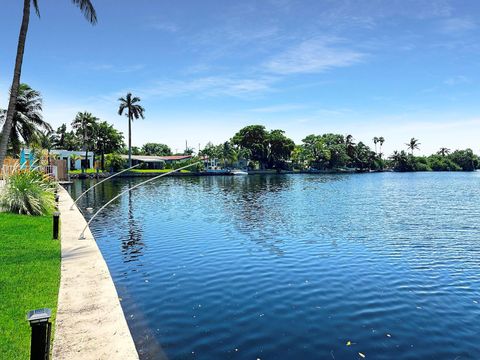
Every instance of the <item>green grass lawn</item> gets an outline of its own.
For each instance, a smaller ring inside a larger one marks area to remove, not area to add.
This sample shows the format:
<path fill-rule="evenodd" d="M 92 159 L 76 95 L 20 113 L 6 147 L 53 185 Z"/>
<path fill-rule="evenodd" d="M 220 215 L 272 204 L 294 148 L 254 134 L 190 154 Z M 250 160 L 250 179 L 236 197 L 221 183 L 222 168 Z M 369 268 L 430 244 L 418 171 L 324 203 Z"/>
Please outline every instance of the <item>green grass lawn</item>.
<path fill-rule="evenodd" d="M 166 173 L 172 171 L 172 169 L 134 169 L 130 171 L 132 172 L 141 173 Z M 188 173 L 191 171 L 187 170 L 181 170 L 179 172 L 184 173 Z"/>
<path fill-rule="evenodd" d="M 85 173 L 89 174 L 93 174 L 97 173 L 97 171 L 96 169 L 86 169 Z M 83 172 L 80 170 L 69 170 L 69 173 L 72 174 L 80 174 Z M 100 170 L 98 172 L 101 173 L 104 171 Z"/>
<path fill-rule="evenodd" d="M 47 307 L 52 309 L 53 319 L 56 312 L 57 301 L 60 277 L 60 242 L 52 239 L 52 216 L 42 216 L 38 217 L 0 213 L 0 359 L 29 359 L 30 353 L 30 327 L 26 319 L 26 313 L 30 310 Z"/>

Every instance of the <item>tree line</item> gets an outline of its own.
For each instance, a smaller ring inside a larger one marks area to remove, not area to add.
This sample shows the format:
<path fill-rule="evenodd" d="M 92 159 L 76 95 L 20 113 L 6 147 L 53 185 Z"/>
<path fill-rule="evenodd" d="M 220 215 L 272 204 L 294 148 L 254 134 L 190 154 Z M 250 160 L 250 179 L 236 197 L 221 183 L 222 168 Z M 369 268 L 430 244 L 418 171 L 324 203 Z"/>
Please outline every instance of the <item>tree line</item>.
<path fill-rule="evenodd" d="M 382 147 L 386 139 L 382 136 L 373 138 L 374 150 L 361 141 L 357 143 L 352 135 L 345 135 L 329 133 L 319 135 L 311 134 L 305 137 L 300 144 L 295 144 L 293 140 L 287 137 L 282 130 L 267 130 L 263 125 L 250 125 L 239 130 L 230 140 L 218 145 L 208 144 L 200 151 L 200 155 L 221 159 L 226 167 L 242 161 L 251 169 L 259 169 L 327 171 L 382 171 L 386 170 L 403 171 L 472 171 L 480 167 L 479 157 L 470 149 L 450 151 L 450 149 L 443 147 L 436 153 L 429 156 L 415 156 L 415 151 L 419 149 L 421 144 L 418 139 L 412 138 L 405 144 L 406 150 L 396 151 L 386 158 L 382 152 Z"/>
<path fill-rule="evenodd" d="M 345 135 L 331 133 L 307 135 L 298 145 L 281 130 L 267 130 L 263 125 L 250 125 L 239 130 L 230 140 L 218 145 L 209 143 L 196 154 L 200 156 L 220 160 L 224 167 L 245 165 L 252 169 L 343 171 L 393 170 L 398 171 L 472 171 L 479 167 L 479 157 L 470 149 L 452 151 L 444 146 L 438 152 L 429 156 L 414 156 L 421 144 L 418 139 L 412 138 L 405 144 L 405 150 L 395 151 L 386 158 L 381 150 L 386 138 L 381 136 L 373 138 L 374 150 L 361 141 L 357 143 L 352 135 Z M 117 168 L 123 163 L 117 154 L 167 156 L 173 153 L 168 145 L 159 143 L 147 143 L 140 147 L 125 146 L 123 134 L 106 121 L 102 121 L 91 113 L 86 111 L 77 113 L 69 127 L 64 123 L 56 131 L 43 119 L 41 94 L 26 84 L 20 84 L 8 147 L 10 155 L 18 156 L 21 146 L 38 146 L 48 150 L 59 149 L 74 151 L 85 151 L 85 160 L 92 151 L 99 157 L 101 169 L 110 168 L 106 163 L 106 159 L 114 160 Z M 118 115 L 125 114 L 129 122 L 129 141 L 131 138 L 131 121 L 144 117 L 144 109 L 139 104 L 141 100 L 129 94 L 119 99 Z M 0 110 L 0 123 L 5 121 L 7 110 Z M 188 148 L 181 154 L 192 155 L 194 149 Z M 81 169 L 85 168 L 84 161 Z"/>
<path fill-rule="evenodd" d="M 18 90 L 18 95 L 12 120 L 12 126 L 7 145 L 7 155 L 18 157 L 22 147 L 38 147 L 48 150 L 59 149 L 71 151 L 85 151 L 85 159 L 91 151 L 99 156 L 101 169 L 105 169 L 105 156 L 112 153 L 129 154 L 129 148 L 125 145 L 123 133 L 115 129 L 113 125 L 101 120 L 88 111 L 78 112 L 68 127 L 65 122 L 54 131 L 52 127 L 43 117 L 43 100 L 40 92 L 31 88 L 28 84 L 21 83 Z M 129 122 L 136 118 L 143 117 L 144 109 L 137 103 L 141 100 L 128 93 L 125 98 L 121 98 L 118 112 L 120 116 L 125 112 Z M 171 155 L 172 151 L 167 145 L 156 143 L 147 143 L 140 147 L 132 147 L 132 153 L 138 155 Z M 0 109 L 0 124 L 4 124 L 7 110 Z M 86 166 L 82 161 L 82 169 Z"/>

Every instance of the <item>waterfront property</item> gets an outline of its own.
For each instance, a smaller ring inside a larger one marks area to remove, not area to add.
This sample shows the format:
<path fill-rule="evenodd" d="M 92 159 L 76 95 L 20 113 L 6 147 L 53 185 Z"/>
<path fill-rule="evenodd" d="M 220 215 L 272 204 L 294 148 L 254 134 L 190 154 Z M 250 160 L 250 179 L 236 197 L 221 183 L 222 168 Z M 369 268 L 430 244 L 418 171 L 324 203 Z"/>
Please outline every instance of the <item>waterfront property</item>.
<path fill-rule="evenodd" d="M 142 167 L 148 169 L 164 169 L 167 164 L 172 164 L 192 159 L 192 155 L 183 155 L 161 156 L 137 155 L 132 155 L 132 166 L 142 164 Z M 128 155 L 122 155 L 123 160 L 128 160 Z"/>
<path fill-rule="evenodd" d="M 340 359 L 359 358 L 359 352 L 371 359 L 431 359 L 478 358 L 478 319 L 480 315 L 479 204 L 480 173 L 387 173 L 320 175 L 259 175 L 240 177 L 207 177 L 165 178 L 128 193 L 106 209 L 90 226 L 106 260 L 122 301 L 122 306 L 139 352 L 144 359 L 165 358 L 212 358 L 267 359 L 271 358 Z M 139 183 L 141 179 L 125 178 L 113 180 L 84 197 L 80 207 L 97 209 L 118 193 Z M 72 193 L 77 195 L 95 180 L 86 180 L 73 183 Z"/>
<path fill-rule="evenodd" d="M 51 156 L 57 159 L 66 161 L 69 170 L 76 170 L 81 169 L 83 164 L 85 169 L 93 169 L 95 164 L 95 155 L 93 152 L 89 152 L 87 160 L 85 157 L 85 151 L 72 151 L 61 149 L 52 149 L 49 153 Z M 27 149 L 22 150 L 26 158 L 30 157 L 32 150 L 27 148 Z"/>

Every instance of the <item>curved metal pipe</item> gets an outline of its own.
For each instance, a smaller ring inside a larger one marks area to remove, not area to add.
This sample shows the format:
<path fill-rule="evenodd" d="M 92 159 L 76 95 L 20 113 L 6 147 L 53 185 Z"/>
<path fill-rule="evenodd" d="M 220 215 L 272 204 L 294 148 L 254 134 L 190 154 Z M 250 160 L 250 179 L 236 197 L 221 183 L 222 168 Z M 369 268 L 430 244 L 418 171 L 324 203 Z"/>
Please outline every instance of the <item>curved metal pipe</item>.
<path fill-rule="evenodd" d="M 74 207 L 80 198 L 81 198 L 88 192 L 93 189 L 97 186 L 106 181 L 120 174 L 130 170 L 140 165 L 141 164 L 137 164 L 137 165 L 131 167 L 127 169 L 125 169 L 106 178 L 97 183 L 89 188 L 80 195 L 73 203 L 70 208 L 70 210 L 73 210 Z"/>
<path fill-rule="evenodd" d="M 173 173 L 187 168 L 200 163 L 203 161 L 199 161 L 185 166 L 160 175 L 154 177 L 147 180 L 136 185 L 131 188 L 125 190 L 113 198 L 100 208 L 90 219 L 82 231 L 80 235 L 79 239 L 85 239 L 85 235 L 84 234 L 86 230 L 98 214 L 110 204 L 117 199 L 127 192 L 131 191 L 141 186 L 157 179 L 168 175 Z"/>

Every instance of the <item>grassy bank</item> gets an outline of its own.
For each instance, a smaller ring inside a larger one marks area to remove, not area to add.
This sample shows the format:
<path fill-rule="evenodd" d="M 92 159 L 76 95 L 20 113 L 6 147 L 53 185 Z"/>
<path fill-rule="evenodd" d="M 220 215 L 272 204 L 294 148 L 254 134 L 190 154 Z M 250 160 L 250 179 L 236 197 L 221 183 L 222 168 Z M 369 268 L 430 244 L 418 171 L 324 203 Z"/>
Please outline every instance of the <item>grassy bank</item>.
<path fill-rule="evenodd" d="M 134 173 L 153 173 L 151 174 L 159 173 L 157 174 L 165 173 L 173 171 L 172 169 L 134 169 L 130 171 Z M 177 172 L 186 173 L 190 173 L 190 171 L 188 170 L 181 170 Z"/>
<path fill-rule="evenodd" d="M 9 359 L 29 359 L 30 349 L 30 327 L 26 319 L 26 311 L 44 307 L 51 308 L 54 316 L 56 311 L 58 291 L 60 278 L 60 242 L 52 240 L 52 218 L 48 216 L 37 217 L 0 213 L 0 354 L 0 358 Z"/>
<path fill-rule="evenodd" d="M 84 173 L 89 174 L 95 174 L 97 173 L 97 169 L 86 169 L 84 172 Z M 69 170 L 69 173 L 72 174 L 81 174 L 82 172 L 82 170 Z M 98 170 L 98 173 L 102 173 L 103 172 L 102 170 Z"/>

